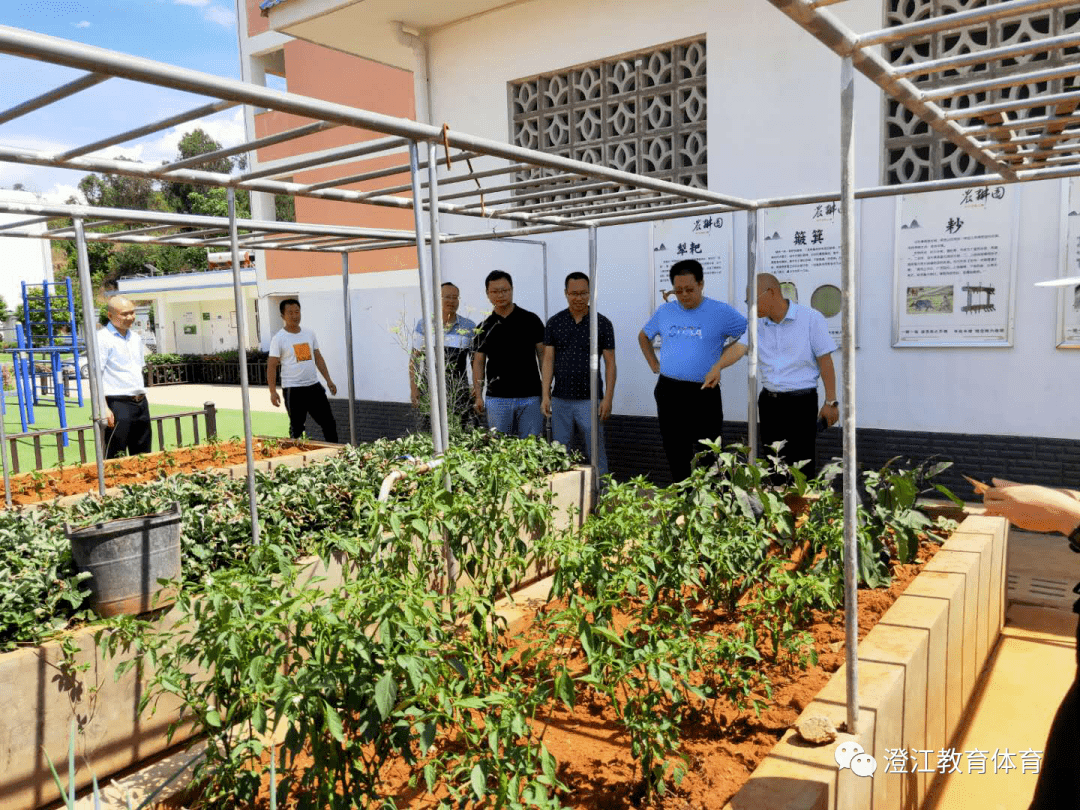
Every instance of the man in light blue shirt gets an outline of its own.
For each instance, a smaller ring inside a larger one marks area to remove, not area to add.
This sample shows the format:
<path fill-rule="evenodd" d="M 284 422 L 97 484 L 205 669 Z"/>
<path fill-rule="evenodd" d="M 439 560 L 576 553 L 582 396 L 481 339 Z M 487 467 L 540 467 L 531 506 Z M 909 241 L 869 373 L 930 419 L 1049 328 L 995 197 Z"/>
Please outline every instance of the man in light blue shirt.
<path fill-rule="evenodd" d="M 759 274 L 757 278 L 759 376 L 763 385 L 758 401 L 761 444 L 766 448 L 774 442 L 784 441 L 779 456 L 790 466 L 805 461 L 802 471 L 810 478 L 816 473 L 816 440 L 818 420 L 823 419 L 828 426 L 834 424 L 839 416 L 836 388 L 836 376 L 831 354 L 837 347 L 820 312 L 784 298 L 778 279 L 771 274 Z M 825 387 L 825 404 L 818 410 L 818 381 L 819 375 Z"/>
<path fill-rule="evenodd" d="M 719 386 L 721 370 L 739 360 L 747 352 L 747 346 L 737 341 L 746 331 L 747 319 L 727 303 L 703 297 L 704 275 L 702 265 L 695 260 L 683 260 L 672 265 L 669 276 L 677 299 L 659 306 L 639 334 L 639 345 L 652 371 L 660 375 L 654 392 L 661 435 L 672 478 L 676 483 L 690 476 L 694 456 L 705 448 L 700 443 L 701 439 L 718 440 L 722 434 L 723 412 L 721 390 Z M 661 355 L 657 358 L 651 341 L 658 335 L 662 338 Z"/>
<path fill-rule="evenodd" d="M 472 320 L 458 314 L 460 296 L 459 287 L 448 280 L 441 285 L 441 321 L 444 332 L 444 354 L 448 417 L 452 423 L 456 420 L 464 427 L 471 423 L 474 416 L 471 399 L 471 385 L 468 379 L 468 369 L 476 325 Z M 415 325 L 409 368 L 409 380 L 411 392 L 411 404 L 417 411 L 417 424 L 419 431 L 430 432 L 430 411 L 427 406 L 420 407 L 429 390 L 424 361 L 425 355 L 425 339 L 423 319 L 419 319 Z"/>
<path fill-rule="evenodd" d="M 113 458 L 125 453 L 132 455 L 149 452 L 151 448 L 150 412 L 145 393 L 143 374 L 144 352 L 142 337 L 131 328 L 135 318 L 135 309 L 132 301 L 115 295 L 108 302 L 108 323 L 96 333 L 97 353 L 107 410 L 104 434 L 105 458 Z"/>

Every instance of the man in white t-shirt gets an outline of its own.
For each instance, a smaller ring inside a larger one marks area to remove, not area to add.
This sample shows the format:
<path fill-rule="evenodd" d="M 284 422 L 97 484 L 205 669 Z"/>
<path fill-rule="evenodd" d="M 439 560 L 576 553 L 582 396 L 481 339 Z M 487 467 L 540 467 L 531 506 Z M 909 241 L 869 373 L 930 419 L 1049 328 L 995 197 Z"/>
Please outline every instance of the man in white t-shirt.
<path fill-rule="evenodd" d="M 286 325 L 271 338 L 267 369 L 267 378 L 273 406 L 279 406 L 280 400 L 276 389 L 278 368 L 281 368 L 281 384 L 290 424 L 290 437 L 299 438 L 304 432 L 306 420 L 309 413 L 322 430 L 326 442 L 338 443 L 337 427 L 324 390 L 318 379 L 316 371 L 322 374 L 332 395 L 338 390 L 330 377 L 313 332 L 300 327 L 301 309 L 298 299 L 286 299 L 280 303 L 279 310 Z"/>

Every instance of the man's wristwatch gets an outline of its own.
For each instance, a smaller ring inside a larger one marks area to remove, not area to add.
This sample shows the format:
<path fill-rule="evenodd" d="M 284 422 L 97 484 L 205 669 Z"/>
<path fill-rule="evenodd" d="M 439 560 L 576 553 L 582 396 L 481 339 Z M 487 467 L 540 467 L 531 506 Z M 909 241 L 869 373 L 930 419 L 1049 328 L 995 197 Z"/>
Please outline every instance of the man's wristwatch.
<path fill-rule="evenodd" d="M 838 407 L 840 401 L 836 400 L 826 400 L 824 404 L 825 406 Z"/>

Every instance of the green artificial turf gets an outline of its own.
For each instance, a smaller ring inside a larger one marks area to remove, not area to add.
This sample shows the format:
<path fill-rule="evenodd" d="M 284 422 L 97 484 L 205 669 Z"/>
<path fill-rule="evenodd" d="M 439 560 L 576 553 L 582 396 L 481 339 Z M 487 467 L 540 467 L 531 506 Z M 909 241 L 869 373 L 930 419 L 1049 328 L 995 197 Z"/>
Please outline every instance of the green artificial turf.
<path fill-rule="evenodd" d="M 276 413 L 253 411 L 251 415 L 252 430 L 255 435 L 288 436 L 288 419 L 284 412 Z M 243 436 L 244 431 L 242 410 L 217 409 L 218 438 L 224 439 Z M 194 434 L 191 416 L 180 419 L 181 427 L 181 441 L 177 442 L 175 420 L 164 422 L 164 436 L 167 447 L 194 444 Z M 34 407 L 35 422 L 28 427 L 30 431 L 60 427 L 58 408 L 49 400 Z M 68 426 L 86 426 L 92 421 L 88 397 L 84 397 L 85 406 L 79 408 L 74 399 L 67 402 L 66 413 Z M 9 436 L 23 432 L 13 391 L 8 392 L 4 420 L 5 433 Z M 35 452 L 32 438 L 17 439 L 20 471 L 25 472 L 35 468 Z M 49 435 L 41 438 L 43 468 L 55 467 L 59 461 L 56 437 Z M 180 405 L 155 405 L 151 394 L 151 416 L 188 412 L 198 409 Z M 81 462 L 77 437 L 71 433 L 69 446 L 64 449 L 64 464 L 76 464 Z M 86 443 L 87 460 L 93 462 L 93 442 L 88 433 Z M 152 450 L 159 450 L 156 423 L 153 428 Z M 200 442 L 206 442 L 201 416 L 199 422 Z M 5 443 L 5 452 L 11 454 L 11 441 Z"/>

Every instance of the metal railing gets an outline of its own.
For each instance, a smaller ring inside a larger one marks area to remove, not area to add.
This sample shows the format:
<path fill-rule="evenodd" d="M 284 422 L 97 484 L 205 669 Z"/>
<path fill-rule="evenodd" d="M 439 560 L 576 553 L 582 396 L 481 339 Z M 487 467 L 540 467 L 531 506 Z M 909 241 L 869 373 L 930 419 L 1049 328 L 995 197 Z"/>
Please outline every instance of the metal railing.
<path fill-rule="evenodd" d="M 62 465 L 66 460 L 63 434 L 73 434 L 80 464 L 88 463 L 88 447 L 92 447 L 93 425 L 84 425 L 7 435 L 13 474 L 46 469 L 43 451 L 51 436 L 56 443 L 57 463 Z M 156 434 L 157 442 L 156 450 L 165 450 L 166 422 L 173 421 L 177 446 L 183 444 L 183 420 L 191 418 L 192 444 L 200 444 L 204 435 L 207 442 L 217 437 L 216 406 L 211 402 L 206 402 L 201 410 L 174 413 L 151 417 L 152 435 Z M 33 443 L 34 465 L 28 469 L 23 469 L 19 455 L 19 441 Z M 202 417 L 202 433 L 200 433 L 200 417 Z"/>
<path fill-rule="evenodd" d="M 193 360 L 173 363 L 146 365 L 144 372 L 145 385 L 149 387 L 162 385 L 183 384 L 240 384 L 240 367 L 237 361 L 210 359 L 212 360 Z M 266 385 L 266 360 L 252 360 L 247 363 L 248 379 L 250 385 Z"/>

